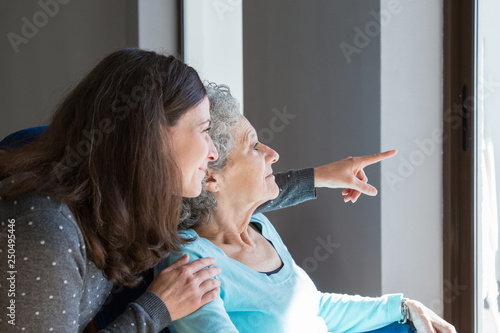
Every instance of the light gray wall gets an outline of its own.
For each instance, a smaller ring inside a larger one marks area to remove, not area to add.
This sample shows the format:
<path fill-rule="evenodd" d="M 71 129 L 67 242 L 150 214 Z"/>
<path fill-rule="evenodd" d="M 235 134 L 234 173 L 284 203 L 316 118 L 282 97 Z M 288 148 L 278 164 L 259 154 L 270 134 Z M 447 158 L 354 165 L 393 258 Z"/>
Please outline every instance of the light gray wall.
<path fill-rule="evenodd" d="M 244 64 L 244 94 L 245 114 L 256 128 L 262 140 L 278 151 L 281 157 L 274 169 L 283 171 L 291 167 L 298 168 L 318 165 L 350 156 L 374 153 L 380 151 L 380 35 L 375 34 L 365 46 L 359 40 L 360 52 L 353 54 L 349 63 L 340 48 L 341 41 L 356 46 L 356 28 L 364 29 L 366 23 L 375 20 L 369 12 L 379 10 L 379 1 L 369 0 L 316 1 L 288 0 L 274 1 L 254 0 L 243 2 Z M 361 197 L 356 204 L 344 204 L 340 190 L 319 190 L 317 200 L 297 207 L 269 214 L 297 263 L 305 266 L 320 290 L 376 296 L 381 293 L 381 217 L 380 197 Z M 371 184 L 380 188 L 380 166 L 373 166 L 366 169 Z M 282 113 L 286 107 L 286 113 L 296 116 L 281 128 L 282 122 L 272 120 L 277 109 Z M 334 242 L 329 254 L 323 249 L 314 251 L 322 243 L 318 239 Z"/>
<path fill-rule="evenodd" d="M 180 23 L 178 14 L 179 10 L 178 6 L 179 4 L 177 0 L 138 0 L 139 34 L 139 48 L 151 50 L 161 53 L 166 53 L 181 56 L 178 49 L 178 44 L 180 36 L 178 29 Z"/>
<path fill-rule="evenodd" d="M 0 6 L 0 65 L 2 69 L 0 79 L 0 139 L 15 130 L 47 123 L 54 108 L 68 90 L 75 86 L 85 73 L 93 67 L 99 60 L 112 51 L 120 48 L 138 45 L 137 12 L 137 1 L 112 0 L 106 1 L 92 0 L 80 1 L 58 0 L 62 3 L 51 1 L 41 1 L 45 3 L 58 3 L 58 8 L 52 5 L 46 13 L 37 1 L 1 1 Z M 38 22 L 37 33 L 25 31 L 26 43 L 19 44 L 17 54 L 8 38 L 10 32 L 23 37 L 23 17 L 32 24 Z"/>
<path fill-rule="evenodd" d="M 405 0 L 381 0 L 381 8 L 387 11 L 392 8 L 393 13 L 382 29 L 381 68 L 381 149 L 398 149 L 398 155 L 382 165 L 381 205 L 382 209 L 382 293 L 403 292 L 410 298 L 417 299 L 442 316 L 444 302 L 456 297 L 457 287 L 456 281 L 443 281 L 443 236 L 442 229 L 443 219 L 442 140 L 443 118 L 443 0 L 427 0 L 419 1 Z"/>

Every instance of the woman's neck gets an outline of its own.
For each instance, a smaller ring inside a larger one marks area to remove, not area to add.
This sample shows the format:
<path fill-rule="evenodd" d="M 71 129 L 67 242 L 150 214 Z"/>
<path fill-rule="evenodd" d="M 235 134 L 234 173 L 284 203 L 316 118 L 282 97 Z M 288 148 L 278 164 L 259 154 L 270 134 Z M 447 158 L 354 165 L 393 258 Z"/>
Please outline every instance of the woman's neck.
<path fill-rule="evenodd" d="M 194 229 L 200 236 L 205 238 L 216 244 L 231 245 L 239 245 L 243 247 L 255 247 L 255 235 L 253 229 L 248 226 L 252 215 L 258 206 L 258 204 L 246 206 L 244 209 L 241 204 L 226 204 L 223 202 L 218 201 L 216 209 L 210 211 L 211 215 L 211 219 L 209 224 L 196 227 Z"/>

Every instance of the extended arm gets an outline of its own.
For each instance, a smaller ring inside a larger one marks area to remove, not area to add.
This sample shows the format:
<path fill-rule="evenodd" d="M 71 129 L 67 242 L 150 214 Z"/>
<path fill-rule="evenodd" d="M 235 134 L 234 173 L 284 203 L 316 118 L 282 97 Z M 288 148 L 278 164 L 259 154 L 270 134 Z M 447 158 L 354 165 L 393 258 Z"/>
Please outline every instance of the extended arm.
<path fill-rule="evenodd" d="M 378 162 L 384 159 L 394 156 L 397 152 L 393 150 L 386 152 L 357 157 L 349 157 L 345 159 L 314 168 L 310 168 L 298 170 L 291 170 L 287 172 L 275 174 L 276 182 L 280 189 L 280 193 L 278 197 L 265 203 L 257 208 L 256 213 L 262 213 L 280 209 L 295 205 L 316 198 L 316 192 L 315 188 L 319 187 L 334 188 L 344 188 L 343 193 L 345 202 L 349 201 L 356 202 L 359 197 L 362 193 L 367 195 L 374 196 L 377 194 L 377 190 L 372 186 L 367 183 L 368 179 L 364 171 L 364 167 Z"/>
<path fill-rule="evenodd" d="M 320 300 L 320 306 L 318 315 L 324 319 L 329 331 L 334 332 L 362 332 L 374 330 L 388 325 L 401 319 L 401 308 L 402 294 L 397 294 L 385 295 L 381 297 L 364 297 L 338 294 L 322 293 Z"/>

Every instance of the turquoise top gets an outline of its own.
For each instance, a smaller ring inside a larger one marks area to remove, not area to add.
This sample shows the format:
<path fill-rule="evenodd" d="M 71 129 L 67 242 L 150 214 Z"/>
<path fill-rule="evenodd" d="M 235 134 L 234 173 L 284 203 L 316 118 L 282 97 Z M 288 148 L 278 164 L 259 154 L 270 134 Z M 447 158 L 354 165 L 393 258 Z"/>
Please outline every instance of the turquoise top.
<path fill-rule="evenodd" d="M 223 251 L 208 240 L 198 236 L 193 229 L 179 231 L 186 238 L 196 237 L 194 241 L 183 246 L 181 255 L 171 255 L 155 268 L 155 276 L 161 270 L 179 259 L 184 253 L 188 253 L 191 261 L 204 257 L 215 257 L 217 266 L 222 269 L 222 274 L 216 278 L 221 280 L 220 297 L 204 306 L 196 312 L 172 323 L 178 333 L 189 332 L 268 332 L 272 333 L 287 332 L 363 332 L 383 327 L 401 318 L 400 306 L 402 299 L 402 294 L 385 295 L 381 297 L 365 297 L 319 292 L 306 272 L 295 263 L 274 227 L 264 215 L 256 214 L 250 219 L 260 226 L 263 236 L 273 244 L 284 265 L 280 271 L 269 276 L 264 273 L 258 272 L 227 256 Z"/>

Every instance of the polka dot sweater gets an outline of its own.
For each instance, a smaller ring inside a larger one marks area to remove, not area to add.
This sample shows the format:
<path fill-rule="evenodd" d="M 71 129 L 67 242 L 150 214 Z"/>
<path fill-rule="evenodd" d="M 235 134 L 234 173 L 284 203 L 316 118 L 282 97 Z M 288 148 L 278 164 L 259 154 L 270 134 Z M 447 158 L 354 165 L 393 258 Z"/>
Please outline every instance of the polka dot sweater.
<path fill-rule="evenodd" d="M 81 332 L 97 313 L 110 295 L 113 285 L 105 279 L 102 273 L 87 256 L 83 236 L 70 210 L 56 199 L 45 196 L 29 196 L 14 200 L 0 199 L 0 332 Z M 105 329 L 100 332 L 158 332 L 171 323 L 170 315 L 164 303 L 154 293 L 146 292 L 133 303 L 129 304 L 127 310 Z M 13 181 L 11 177 L 0 182 L 0 196 Z"/>

